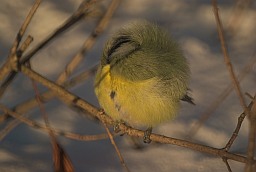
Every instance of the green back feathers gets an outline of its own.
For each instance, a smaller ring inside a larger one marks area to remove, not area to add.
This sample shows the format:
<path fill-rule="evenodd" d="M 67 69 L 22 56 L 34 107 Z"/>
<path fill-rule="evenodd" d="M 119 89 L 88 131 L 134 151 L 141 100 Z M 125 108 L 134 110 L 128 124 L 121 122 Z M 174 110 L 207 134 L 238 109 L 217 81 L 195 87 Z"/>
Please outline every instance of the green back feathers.
<path fill-rule="evenodd" d="M 166 80 L 171 79 L 177 75 L 177 71 L 181 77 L 186 77 L 183 79 L 187 79 L 187 75 L 189 74 L 189 70 L 186 59 L 183 56 L 181 51 L 179 47 L 170 37 L 166 31 L 156 25 L 150 23 L 145 21 L 137 21 L 130 24 L 120 29 L 107 43 L 104 50 L 102 60 L 102 65 L 110 64 L 111 68 L 113 74 L 121 76 L 132 81 L 136 81 L 148 79 L 155 77 Z"/>

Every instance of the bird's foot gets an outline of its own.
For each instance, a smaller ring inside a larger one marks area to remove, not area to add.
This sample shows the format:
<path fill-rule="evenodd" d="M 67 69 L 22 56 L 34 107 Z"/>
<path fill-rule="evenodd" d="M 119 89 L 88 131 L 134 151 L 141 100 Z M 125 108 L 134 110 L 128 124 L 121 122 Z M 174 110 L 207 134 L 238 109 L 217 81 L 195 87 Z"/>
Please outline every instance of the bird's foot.
<path fill-rule="evenodd" d="M 150 138 L 152 131 L 152 127 L 149 127 L 144 133 L 144 135 L 143 139 L 144 143 L 149 143 L 147 144 L 151 143 L 151 139 Z"/>
<path fill-rule="evenodd" d="M 116 120 L 118 121 L 115 121 L 114 128 L 113 128 L 115 133 L 119 133 L 121 131 L 120 128 L 120 124 L 124 124 L 124 121 L 120 120 Z M 123 135 L 122 133 L 121 136 Z"/>

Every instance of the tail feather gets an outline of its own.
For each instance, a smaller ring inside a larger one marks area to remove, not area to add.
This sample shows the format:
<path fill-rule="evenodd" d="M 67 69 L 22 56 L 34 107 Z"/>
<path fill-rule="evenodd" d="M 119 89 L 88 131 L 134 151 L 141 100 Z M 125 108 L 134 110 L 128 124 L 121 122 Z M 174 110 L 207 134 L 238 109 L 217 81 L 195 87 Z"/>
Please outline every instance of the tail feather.
<path fill-rule="evenodd" d="M 185 94 L 183 98 L 181 98 L 181 100 L 189 103 L 193 105 L 196 105 L 194 102 L 193 98 L 189 96 L 186 94 L 186 96 Z"/>

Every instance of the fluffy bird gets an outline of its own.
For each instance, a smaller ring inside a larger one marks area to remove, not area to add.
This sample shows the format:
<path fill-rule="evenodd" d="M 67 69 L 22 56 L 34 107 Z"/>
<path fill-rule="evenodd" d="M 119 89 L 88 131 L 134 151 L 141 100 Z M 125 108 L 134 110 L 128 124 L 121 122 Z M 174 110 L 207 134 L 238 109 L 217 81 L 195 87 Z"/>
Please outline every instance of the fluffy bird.
<path fill-rule="evenodd" d="M 95 92 L 100 105 L 108 115 L 117 121 L 121 121 L 135 127 L 147 127 L 144 138 L 144 142 L 150 142 L 150 135 L 152 128 L 156 125 L 174 118 L 178 112 L 180 104 L 180 99 L 194 104 L 192 100 L 187 94 L 190 71 L 188 63 L 177 43 L 171 38 L 165 30 L 156 25 L 146 21 L 137 21 L 131 23 L 117 31 L 106 43 L 103 52 L 100 65 L 97 72 L 95 80 Z"/>

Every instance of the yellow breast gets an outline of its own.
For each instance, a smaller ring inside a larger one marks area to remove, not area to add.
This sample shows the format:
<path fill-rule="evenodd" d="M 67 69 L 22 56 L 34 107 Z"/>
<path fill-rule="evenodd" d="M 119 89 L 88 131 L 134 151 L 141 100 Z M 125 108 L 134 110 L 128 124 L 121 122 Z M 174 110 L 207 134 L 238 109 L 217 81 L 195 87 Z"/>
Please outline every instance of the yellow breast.
<path fill-rule="evenodd" d="M 150 127 L 173 118 L 176 114 L 178 109 L 179 104 L 178 100 L 174 100 L 166 95 L 162 95 L 163 93 L 159 87 L 157 86 L 159 81 L 155 78 L 150 79 L 137 82 L 133 82 L 127 79 L 115 76 L 111 73 L 110 66 L 106 65 L 101 69 L 99 69 L 96 76 L 95 85 L 95 92 L 100 104 L 106 113 L 114 119 L 117 120 L 122 120 L 133 126 L 143 126 Z"/>

